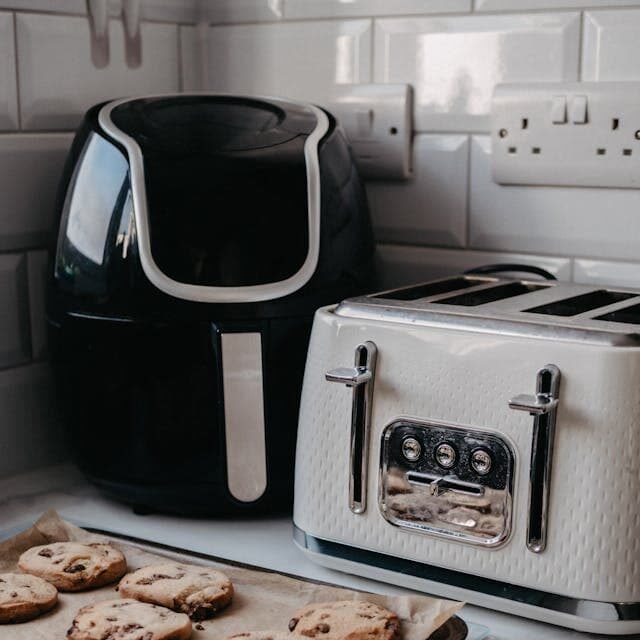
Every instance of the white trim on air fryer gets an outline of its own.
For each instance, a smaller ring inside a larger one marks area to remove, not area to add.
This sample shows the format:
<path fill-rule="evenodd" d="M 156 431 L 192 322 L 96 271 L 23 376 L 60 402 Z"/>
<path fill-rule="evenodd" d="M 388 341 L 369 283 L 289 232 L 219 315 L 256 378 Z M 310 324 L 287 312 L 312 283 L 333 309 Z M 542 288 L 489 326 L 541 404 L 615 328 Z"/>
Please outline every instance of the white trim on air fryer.
<path fill-rule="evenodd" d="M 320 141 L 329 129 L 329 119 L 323 111 L 314 105 L 303 104 L 316 116 L 317 126 L 307 138 L 304 145 L 304 153 L 307 172 L 307 193 L 309 244 L 307 256 L 300 270 L 287 279 L 267 284 L 235 287 L 195 285 L 181 282 L 168 277 L 158 266 L 154 260 L 151 251 L 147 204 L 142 153 L 136 141 L 117 127 L 111 119 L 111 112 L 118 106 L 138 99 L 168 97 L 163 95 L 121 99 L 104 105 L 98 115 L 99 124 L 108 135 L 124 146 L 129 158 L 134 211 L 140 259 L 144 273 L 153 285 L 165 293 L 174 297 L 191 301 L 216 303 L 255 302 L 283 297 L 296 291 L 307 283 L 315 272 L 319 256 L 321 195 L 318 147 Z M 254 97 L 267 102 L 269 98 Z M 223 94 L 193 94 L 214 96 Z M 184 97 L 192 94 L 177 94 Z"/>

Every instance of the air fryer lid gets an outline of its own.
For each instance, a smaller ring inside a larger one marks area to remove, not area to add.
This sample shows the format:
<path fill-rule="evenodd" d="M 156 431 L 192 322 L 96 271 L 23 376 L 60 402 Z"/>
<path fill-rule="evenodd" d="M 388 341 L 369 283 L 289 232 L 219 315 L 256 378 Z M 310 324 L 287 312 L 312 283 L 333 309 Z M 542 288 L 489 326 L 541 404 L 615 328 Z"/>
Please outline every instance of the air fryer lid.
<path fill-rule="evenodd" d="M 326 117 L 318 108 L 285 102 L 226 96 L 176 96 L 128 100 L 106 106 L 110 110 L 100 118 L 108 133 L 125 146 L 131 167 L 139 242 L 144 245 L 146 222 L 151 266 L 159 280 L 170 280 L 173 290 L 167 290 L 152 278 L 143 260 L 146 275 L 168 293 L 189 299 L 219 301 L 247 301 L 285 295 L 305 284 L 315 267 L 317 247 L 311 246 L 318 221 L 319 193 L 309 193 L 310 173 L 318 174 L 317 143 L 329 126 Z M 326 120 L 324 131 L 319 131 L 319 113 Z M 272 292 L 261 292 L 267 285 Z M 136 187 L 136 168 L 140 184 Z"/>

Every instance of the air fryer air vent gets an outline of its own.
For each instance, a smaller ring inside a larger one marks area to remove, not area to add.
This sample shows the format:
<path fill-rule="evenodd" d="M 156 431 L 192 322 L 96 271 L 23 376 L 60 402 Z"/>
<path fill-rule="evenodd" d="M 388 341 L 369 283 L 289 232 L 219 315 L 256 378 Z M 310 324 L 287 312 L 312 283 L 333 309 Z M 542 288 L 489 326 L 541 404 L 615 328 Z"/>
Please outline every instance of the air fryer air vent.
<path fill-rule="evenodd" d="M 636 297 L 637 294 L 604 290 L 599 290 L 588 293 L 568 298 L 555 301 L 551 303 L 523 310 L 529 313 L 534 313 L 567 317 L 577 315 L 592 310 L 626 300 L 630 298 Z"/>

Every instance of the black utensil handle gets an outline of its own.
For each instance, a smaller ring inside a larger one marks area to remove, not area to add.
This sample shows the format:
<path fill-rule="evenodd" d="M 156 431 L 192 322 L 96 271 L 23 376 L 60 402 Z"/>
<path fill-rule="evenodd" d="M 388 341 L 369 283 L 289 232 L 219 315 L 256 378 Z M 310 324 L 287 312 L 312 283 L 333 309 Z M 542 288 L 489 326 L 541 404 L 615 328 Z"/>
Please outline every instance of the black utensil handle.
<path fill-rule="evenodd" d="M 473 274 L 478 275 L 513 271 L 533 274 L 538 275 L 547 280 L 556 280 L 557 278 L 550 272 L 540 267 L 529 265 L 504 263 L 502 264 L 493 264 L 485 265 L 466 270 L 463 274 Z"/>

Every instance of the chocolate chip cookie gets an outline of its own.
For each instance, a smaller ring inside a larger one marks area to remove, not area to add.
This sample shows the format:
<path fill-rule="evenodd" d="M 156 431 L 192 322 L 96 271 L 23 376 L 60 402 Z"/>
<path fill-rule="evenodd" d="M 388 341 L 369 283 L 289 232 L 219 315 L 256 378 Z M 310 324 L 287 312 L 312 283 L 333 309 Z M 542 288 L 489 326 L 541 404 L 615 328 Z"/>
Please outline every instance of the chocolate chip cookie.
<path fill-rule="evenodd" d="M 296 612 L 289 623 L 289 629 L 293 635 L 322 640 L 398 640 L 399 636 L 400 623 L 396 614 L 372 603 L 360 601 L 337 601 L 333 602 L 309 604 Z"/>
<path fill-rule="evenodd" d="M 54 586 L 36 576 L 14 573 L 1 573 L 0 578 L 0 624 L 24 622 L 32 619 L 53 608 L 57 602 L 57 591 Z"/>
<path fill-rule="evenodd" d="M 158 606 L 129 599 L 115 599 L 101 602 L 93 605 L 86 606 L 79 610 L 67 632 L 67 640 L 186 640 L 191 636 L 192 626 L 188 616 Z"/>
<path fill-rule="evenodd" d="M 212 616 L 231 602 L 233 595 L 233 586 L 229 578 L 221 572 L 206 567 L 184 564 L 166 563 L 142 568 L 124 577 L 120 582 L 119 591 L 121 596 L 164 606 L 179 612 L 186 613 L 193 620 L 203 620 Z"/>
<path fill-rule="evenodd" d="M 58 542 L 31 548 L 21 555 L 18 564 L 19 568 L 26 573 L 38 576 L 52 584 L 60 591 L 79 591 L 97 588 L 115 581 L 124 575 L 127 568 L 125 559 L 122 553 L 110 545 L 104 544 L 84 544 L 73 542 Z"/>

